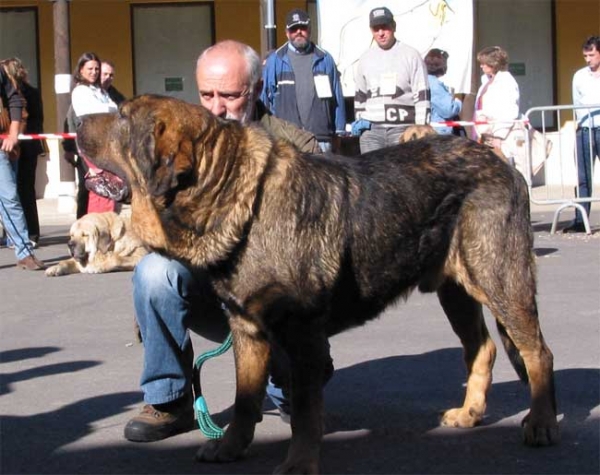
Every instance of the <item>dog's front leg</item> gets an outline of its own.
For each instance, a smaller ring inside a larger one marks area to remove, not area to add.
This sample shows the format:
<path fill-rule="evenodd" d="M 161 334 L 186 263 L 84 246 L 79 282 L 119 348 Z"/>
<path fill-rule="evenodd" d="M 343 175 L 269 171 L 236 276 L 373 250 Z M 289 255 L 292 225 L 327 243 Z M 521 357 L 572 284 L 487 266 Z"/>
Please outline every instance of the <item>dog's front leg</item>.
<path fill-rule="evenodd" d="M 312 329 L 305 328 L 295 334 L 310 336 L 305 339 L 300 338 L 294 339 L 293 346 L 287 345 L 286 349 L 290 358 L 291 380 L 291 416 L 292 438 L 286 459 L 275 471 L 276 474 L 314 474 L 319 472 L 320 447 L 323 431 L 323 384 L 328 378 L 327 370 L 331 367 L 331 360 L 329 354 L 329 345 L 325 334 L 314 334 Z"/>
<path fill-rule="evenodd" d="M 236 393 L 233 418 L 222 439 L 209 441 L 200 448 L 196 455 L 197 460 L 211 462 L 231 462 L 243 456 L 245 451 L 252 441 L 256 423 L 262 421 L 262 409 L 268 372 L 268 364 L 270 352 L 270 346 L 264 334 L 258 329 L 254 323 L 233 314 L 230 318 L 230 324 L 233 336 L 233 342 L 236 370 Z"/>

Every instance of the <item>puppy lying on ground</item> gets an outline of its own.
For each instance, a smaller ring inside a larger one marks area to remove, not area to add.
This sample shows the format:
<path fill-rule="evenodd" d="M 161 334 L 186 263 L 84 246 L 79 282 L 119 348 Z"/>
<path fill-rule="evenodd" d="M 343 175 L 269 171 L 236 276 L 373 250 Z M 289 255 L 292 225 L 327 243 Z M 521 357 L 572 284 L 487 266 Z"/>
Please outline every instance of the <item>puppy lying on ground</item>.
<path fill-rule="evenodd" d="M 148 251 L 142 242 L 130 228 L 129 220 L 112 212 L 92 213 L 86 215 L 74 222 L 70 229 L 70 239 L 67 245 L 72 258 L 62 261 L 46 270 L 46 276 L 58 276 L 76 273 L 84 273 L 93 274 L 132 270 L 139 261 Z"/>

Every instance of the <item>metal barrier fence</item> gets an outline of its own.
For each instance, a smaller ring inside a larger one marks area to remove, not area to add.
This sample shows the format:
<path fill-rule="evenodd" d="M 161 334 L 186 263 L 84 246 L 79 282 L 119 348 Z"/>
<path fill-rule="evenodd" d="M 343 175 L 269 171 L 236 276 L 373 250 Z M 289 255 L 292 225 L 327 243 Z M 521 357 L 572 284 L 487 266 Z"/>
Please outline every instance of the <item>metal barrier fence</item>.
<path fill-rule="evenodd" d="M 527 157 L 524 174 L 529 188 L 530 199 L 533 204 L 539 205 L 558 206 L 554 214 L 551 230 L 551 234 L 555 234 L 560 214 L 565 208 L 576 208 L 581 213 L 587 235 L 591 233 L 589 219 L 582 203 L 600 202 L 600 196 L 580 198 L 579 187 L 578 170 L 582 160 L 577 154 L 576 139 L 576 111 L 585 110 L 590 119 L 595 108 L 596 114 L 600 113 L 600 104 L 584 106 L 566 105 L 538 107 L 531 108 L 524 114 L 527 121 L 541 124 L 540 131 L 544 144 L 550 141 L 552 145 L 552 150 L 540 169 L 536 170 L 534 166 L 536 152 L 531 134 L 525 134 Z M 595 158 L 593 154 L 593 127 L 581 131 L 588 134 L 589 153 L 591 158 L 591 180 L 593 182 Z M 547 132 L 547 126 L 550 114 L 554 116 L 555 123 L 558 124 L 557 132 Z M 566 113 L 569 120 L 565 121 L 565 126 L 560 128 Z"/>

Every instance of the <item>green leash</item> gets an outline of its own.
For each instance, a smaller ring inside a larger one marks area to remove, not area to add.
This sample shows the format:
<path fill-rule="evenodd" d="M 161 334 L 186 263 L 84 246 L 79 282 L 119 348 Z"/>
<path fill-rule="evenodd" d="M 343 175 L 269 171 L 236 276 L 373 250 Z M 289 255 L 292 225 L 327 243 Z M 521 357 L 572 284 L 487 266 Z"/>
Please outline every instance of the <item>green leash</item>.
<path fill-rule="evenodd" d="M 224 434 L 224 430 L 218 426 L 213 422 L 205 400 L 202 395 L 201 388 L 200 373 L 203 363 L 213 357 L 219 356 L 228 351 L 232 344 L 232 334 L 230 332 L 222 344 L 218 348 L 206 352 L 202 354 L 195 360 L 193 374 L 193 379 L 194 393 L 196 397 L 194 404 L 194 408 L 199 428 L 206 437 L 212 439 L 218 439 L 222 438 Z"/>

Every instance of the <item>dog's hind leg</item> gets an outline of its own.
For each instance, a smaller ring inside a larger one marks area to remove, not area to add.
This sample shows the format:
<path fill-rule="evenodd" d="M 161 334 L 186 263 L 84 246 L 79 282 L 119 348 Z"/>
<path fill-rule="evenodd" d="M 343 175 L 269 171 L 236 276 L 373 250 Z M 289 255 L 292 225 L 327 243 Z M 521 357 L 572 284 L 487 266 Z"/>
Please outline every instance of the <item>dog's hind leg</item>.
<path fill-rule="evenodd" d="M 504 346 L 512 363 L 522 380 L 530 383 L 531 408 L 523 423 L 524 442 L 528 445 L 537 446 L 549 445 L 558 442 L 559 434 L 556 413 L 552 354 L 545 342 L 539 324 L 536 297 L 535 261 L 531 250 L 532 244 L 527 206 L 526 194 L 520 202 L 522 207 L 495 207 L 496 214 L 490 212 L 481 214 L 478 218 L 463 222 L 462 236 L 471 237 L 462 241 L 460 257 L 453 273 L 464 287 L 465 291 L 480 303 L 488 306 L 497 323 Z"/>
<path fill-rule="evenodd" d="M 535 300 L 535 281 L 532 268 L 527 272 L 516 272 L 514 262 L 515 258 L 512 264 L 506 264 L 504 271 L 505 281 L 501 293 L 490 300 L 489 307 L 497 322 L 498 330 L 510 360 L 522 380 L 530 383 L 531 407 L 529 414 L 522 420 L 524 443 L 531 446 L 545 446 L 558 443 L 560 437 L 556 417 L 557 413 L 555 395 L 553 367 L 553 356 L 544 339 L 539 324 L 537 306 Z"/>
<path fill-rule="evenodd" d="M 483 316 L 482 305 L 469 295 L 462 286 L 450 280 L 446 280 L 438 289 L 438 297 L 454 331 L 460 339 L 464 350 L 464 358 L 467 370 L 467 383 L 465 399 L 462 407 L 447 410 L 442 417 L 441 424 L 447 426 L 466 428 L 475 426 L 481 422 L 486 409 L 486 398 L 492 382 L 492 369 L 496 355 L 496 348 L 488 332 Z"/>
<path fill-rule="evenodd" d="M 216 462 L 230 462 L 242 457 L 253 439 L 256 423 L 262 421 L 262 409 L 268 372 L 268 364 L 270 352 L 270 345 L 265 336 L 251 320 L 230 314 L 229 320 L 231 329 L 233 333 L 233 345 L 236 368 L 236 393 L 233 418 L 222 439 L 209 441 L 200 448 L 196 455 L 197 461 Z"/>

